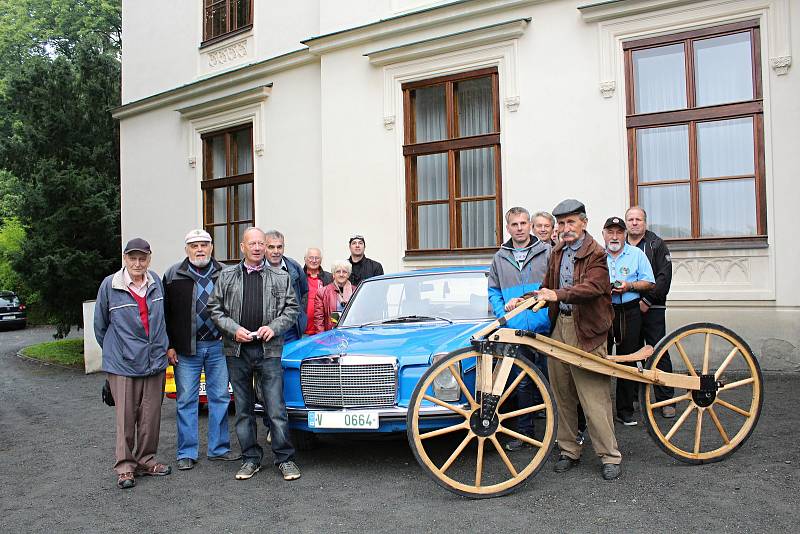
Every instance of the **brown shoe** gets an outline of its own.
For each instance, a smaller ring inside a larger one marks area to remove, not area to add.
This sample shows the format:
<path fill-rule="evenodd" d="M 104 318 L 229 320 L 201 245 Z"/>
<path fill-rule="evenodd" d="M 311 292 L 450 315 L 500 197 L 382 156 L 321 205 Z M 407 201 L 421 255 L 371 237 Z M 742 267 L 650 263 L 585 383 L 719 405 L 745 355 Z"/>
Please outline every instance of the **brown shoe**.
<path fill-rule="evenodd" d="M 126 472 L 119 475 L 117 484 L 120 489 L 127 489 L 135 486 L 134 472 Z"/>
<path fill-rule="evenodd" d="M 165 476 L 171 474 L 171 467 L 160 463 L 156 463 L 149 466 L 139 467 L 136 471 L 136 475 L 141 476 Z"/>

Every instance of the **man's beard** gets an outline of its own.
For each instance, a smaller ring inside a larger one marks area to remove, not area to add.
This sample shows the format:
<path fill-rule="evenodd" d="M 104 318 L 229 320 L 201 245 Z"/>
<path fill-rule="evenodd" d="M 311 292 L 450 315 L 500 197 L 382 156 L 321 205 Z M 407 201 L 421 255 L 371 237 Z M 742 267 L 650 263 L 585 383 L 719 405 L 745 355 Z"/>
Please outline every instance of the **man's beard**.
<path fill-rule="evenodd" d="M 607 249 L 612 252 L 619 252 L 622 248 L 622 244 L 620 243 L 610 243 L 607 245 Z"/>
<path fill-rule="evenodd" d="M 190 263 L 194 266 L 200 268 L 204 268 L 211 262 L 210 258 L 202 258 L 204 259 L 199 259 L 191 260 L 190 258 Z"/>

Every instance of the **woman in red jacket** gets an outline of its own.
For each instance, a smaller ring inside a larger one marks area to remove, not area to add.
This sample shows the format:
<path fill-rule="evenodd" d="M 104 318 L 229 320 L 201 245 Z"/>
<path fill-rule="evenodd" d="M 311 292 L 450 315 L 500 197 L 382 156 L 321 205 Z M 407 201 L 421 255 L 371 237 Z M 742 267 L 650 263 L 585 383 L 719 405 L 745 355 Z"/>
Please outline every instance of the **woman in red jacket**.
<path fill-rule="evenodd" d="M 320 289 L 316 296 L 316 301 L 314 323 L 317 332 L 331 330 L 338 321 L 338 316 L 344 309 L 353 293 L 353 287 L 349 280 L 352 267 L 348 261 L 337 261 L 332 265 L 333 282 Z M 332 313 L 337 313 L 334 319 Z"/>

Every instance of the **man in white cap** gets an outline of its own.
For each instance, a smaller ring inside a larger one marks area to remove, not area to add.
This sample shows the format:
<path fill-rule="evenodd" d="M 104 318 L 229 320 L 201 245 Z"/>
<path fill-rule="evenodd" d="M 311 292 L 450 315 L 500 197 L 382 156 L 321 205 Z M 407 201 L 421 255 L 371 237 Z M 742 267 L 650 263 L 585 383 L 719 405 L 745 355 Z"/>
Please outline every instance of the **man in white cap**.
<path fill-rule="evenodd" d="M 205 393 L 209 411 L 208 424 L 207 455 L 209 460 L 236 461 L 241 455 L 231 452 L 227 412 L 230 400 L 228 371 L 220 332 L 211 319 L 207 305 L 215 283 L 223 267 L 212 257 L 213 247 L 211 235 L 203 229 L 194 229 L 185 236 L 186 258 L 168 269 L 163 278 L 165 293 L 165 312 L 169 346 L 167 357 L 174 368 L 177 408 L 177 467 L 181 470 L 191 469 L 197 463 L 199 448 L 198 423 L 198 405 L 201 373 L 205 371 Z"/>

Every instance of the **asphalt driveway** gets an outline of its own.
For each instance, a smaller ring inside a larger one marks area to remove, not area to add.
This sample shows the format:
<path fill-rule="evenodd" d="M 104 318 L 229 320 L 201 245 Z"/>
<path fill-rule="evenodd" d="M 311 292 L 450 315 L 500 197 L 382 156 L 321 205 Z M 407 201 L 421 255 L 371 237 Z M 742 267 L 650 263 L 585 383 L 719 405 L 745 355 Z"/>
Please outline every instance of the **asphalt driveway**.
<path fill-rule="evenodd" d="M 754 435 L 735 455 L 720 463 L 698 467 L 685 465 L 662 453 L 642 426 L 616 428 L 624 460 L 621 479 L 605 483 L 591 454 L 575 469 L 561 476 L 551 471 L 554 459 L 524 487 L 504 498 L 476 501 L 457 497 L 434 485 L 417 465 L 404 440 L 325 440 L 318 449 L 297 455 L 304 476 L 296 482 L 284 482 L 275 469 L 265 469 L 249 481 L 234 481 L 235 465 L 201 459 L 195 469 L 166 477 L 139 479 L 134 490 L 119 491 L 113 471 L 114 413 L 99 400 L 104 377 L 31 362 L 15 356 L 24 345 L 52 339 L 50 328 L 33 328 L 23 331 L 0 332 L 0 532 L 381 532 L 402 530 L 412 532 L 602 532 L 637 531 L 660 532 L 795 532 L 800 498 L 800 450 L 797 439 L 800 422 L 800 374 L 767 374 L 763 414 Z M 175 402 L 165 398 L 161 430 L 160 461 L 175 464 Z M 200 416 L 203 435 L 206 416 Z"/>

